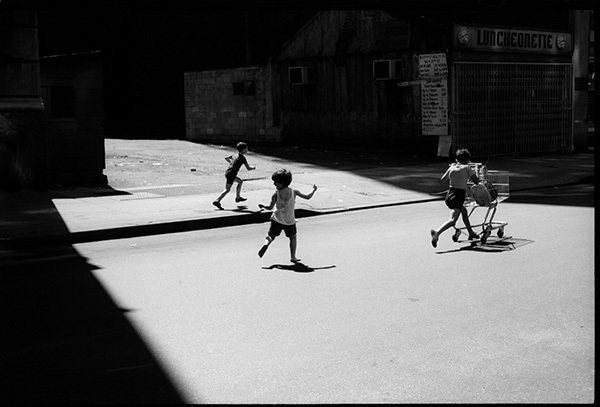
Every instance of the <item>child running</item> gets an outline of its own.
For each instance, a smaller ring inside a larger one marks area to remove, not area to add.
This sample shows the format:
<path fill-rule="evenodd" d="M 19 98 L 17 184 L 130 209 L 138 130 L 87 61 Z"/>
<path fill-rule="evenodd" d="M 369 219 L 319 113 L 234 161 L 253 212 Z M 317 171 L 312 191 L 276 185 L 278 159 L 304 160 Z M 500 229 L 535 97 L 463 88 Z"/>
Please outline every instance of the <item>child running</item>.
<path fill-rule="evenodd" d="M 317 189 L 317 185 L 313 185 L 312 190 L 309 194 L 304 194 L 299 191 L 289 187 L 292 181 L 292 173 L 285 169 L 281 169 L 274 172 L 271 177 L 276 188 L 276 192 L 272 196 L 270 204 L 266 206 L 262 204 L 257 205 L 262 209 L 272 210 L 275 206 L 275 210 L 272 214 L 270 228 L 264 244 L 257 254 L 262 258 L 269 246 L 277 236 L 280 236 L 282 229 L 290 241 L 290 248 L 291 262 L 296 263 L 300 262 L 300 259 L 296 257 L 297 233 L 295 214 L 295 198 L 298 196 L 304 199 L 311 199 Z"/>
<path fill-rule="evenodd" d="M 256 166 L 249 166 L 249 165 L 245 156 L 248 152 L 248 145 L 244 142 L 239 142 L 236 146 L 238 153 L 236 156 L 232 155 L 224 158 L 230 164 L 225 173 L 226 183 L 225 188 L 217 199 L 212 204 L 219 209 L 223 209 L 220 203 L 221 200 L 229 193 L 234 182 L 237 182 L 235 202 L 242 202 L 247 200 L 241 196 L 241 192 L 243 181 L 242 179 L 238 177 L 238 172 L 243 164 L 249 170 L 255 170 Z"/>
<path fill-rule="evenodd" d="M 452 211 L 450 219 L 444 223 L 436 230 L 431 229 L 431 244 L 436 248 L 439 237 L 444 231 L 453 226 L 454 226 L 460 214 L 469 233 L 469 241 L 479 237 L 472 229 L 468 216 L 467 209 L 463 206 L 468 188 L 467 183 L 469 179 L 475 184 L 479 184 L 479 179 L 473 170 L 469 166 L 471 155 L 467 149 L 462 148 L 457 150 L 455 154 L 456 159 L 456 163 L 451 164 L 441 178 L 442 181 L 449 177 L 449 188 L 446 195 L 445 203 Z"/>

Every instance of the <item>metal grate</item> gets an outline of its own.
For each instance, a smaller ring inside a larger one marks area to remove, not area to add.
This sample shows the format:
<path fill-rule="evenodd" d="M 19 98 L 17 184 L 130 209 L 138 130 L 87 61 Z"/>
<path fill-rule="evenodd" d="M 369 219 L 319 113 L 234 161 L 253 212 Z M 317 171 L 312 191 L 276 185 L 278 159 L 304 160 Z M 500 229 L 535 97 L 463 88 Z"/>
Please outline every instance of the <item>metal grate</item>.
<path fill-rule="evenodd" d="M 455 62 L 452 71 L 452 140 L 454 147 L 467 147 L 473 156 L 482 156 L 570 150 L 572 144 L 573 126 L 573 70 L 571 64 L 532 64 Z"/>

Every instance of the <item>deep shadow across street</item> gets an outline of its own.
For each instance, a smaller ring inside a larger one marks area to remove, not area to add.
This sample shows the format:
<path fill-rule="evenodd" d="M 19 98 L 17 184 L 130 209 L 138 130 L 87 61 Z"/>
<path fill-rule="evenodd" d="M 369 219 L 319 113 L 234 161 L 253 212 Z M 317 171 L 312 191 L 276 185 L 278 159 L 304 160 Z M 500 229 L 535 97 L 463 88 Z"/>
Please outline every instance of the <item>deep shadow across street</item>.
<path fill-rule="evenodd" d="M 454 162 L 453 157 L 438 157 L 427 155 L 401 153 L 390 150 L 340 150 L 317 147 L 299 147 L 295 146 L 279 147 L 257 146 L 253 151 L 282 162 L 306 163 L 312 166 L 332 169 L 354 173 L 401 188 L 419 192 L 443 195 L 448 184 L 439 180 L 447 164 Z M 587 151 L 573 154 L 561 153 L 544 153 L 522 154 L 518 156 L 498 156 L 472 157 L 472 163 L 485 163 L 489 170 L 507 171 L 510 176 L 510 191 L 528 190 L 528 193 L 519 193 L 518 201 L 511 198 L 511 202 L 525 203 L 531 198 L 533 203 L 543 203 L 537 198 L 538 194 L 530 193 L 531 177 L 535 178 L 536 189 L 574 184 L 594 186 L 594 175 L 580 179 L 577 174 L 589 175 L 594 172 L 594 148 Z M 569 202 L 566 198 L 554 204 L 590 206 L 588 201 Z"/>
<path fill-rule="evenodd" d="M 28 246 L 13 248 L 12 261 L 2 263 L 0 275 L 0 296 L 2 300 L 2 318 L 4 330 L 4 339 L 0 358 L 3 374 L 1 398 L 3 403 L 61 403 L 182 403 L 182 399 L 162 368 L 126 317 L 127 310 L 120 309 L 92 273 L 95 267 L 90 264 L 68 243 L 40 247 Z M 66 228 L 52 202 L 48 200 L 45 205 L 38 202 L 27 221 L 35 221 L 35 214 L 44 213 L 46 223 L 51 213 L 55 228 Z"/>
<path fill-rule="evenodd" d="M 511 196 L 507 201 L 513 203 L 536 204 L 559 205 L 568 206 L 595 207 L 594 178 L 589 177 L 572 184 L 560 186 L 533 188 L 519 191 Z"/>

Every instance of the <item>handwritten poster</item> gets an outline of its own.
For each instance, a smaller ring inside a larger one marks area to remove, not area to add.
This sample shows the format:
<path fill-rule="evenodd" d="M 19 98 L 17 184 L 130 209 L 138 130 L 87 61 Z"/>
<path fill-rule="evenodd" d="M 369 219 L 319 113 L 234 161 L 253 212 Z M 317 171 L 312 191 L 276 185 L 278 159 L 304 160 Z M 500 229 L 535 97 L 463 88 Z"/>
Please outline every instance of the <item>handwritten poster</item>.
<path fill-rule="evenodd" d="M 448 74 L 448 69 L 447 65 L 446 56 L 443 52 L 438 54 L 423 54 L 419 55 L 419 75 L 421 79 L 430 78 L 447 78 Z"/>
<path fill-rule="evenodd" d="M 448 70 L 445 53 L 439 54 L 424 54 L 419 56 L 419 76 L 422 81 L 421 92 L 422 132 L 425 135 L 438 135 L 443 136 L 448 135 L 448 87 L 447 82 Z"/>

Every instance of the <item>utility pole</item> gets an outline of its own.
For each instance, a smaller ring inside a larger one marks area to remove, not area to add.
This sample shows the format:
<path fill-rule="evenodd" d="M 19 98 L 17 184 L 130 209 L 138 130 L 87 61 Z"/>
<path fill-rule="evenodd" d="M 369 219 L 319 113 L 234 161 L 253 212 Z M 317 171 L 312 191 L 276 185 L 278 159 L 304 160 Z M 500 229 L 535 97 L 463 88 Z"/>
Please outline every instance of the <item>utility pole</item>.
<path fill-rule="evenodd" d="M 573 118 L 574 122 L 573 137 L 573 147 L 574 151 L 586 151 L 588 147 L 588 124 L 587 120 L 588 98 L 589 43 L 591 10 L 570 10 L 569 22 L 574 44 L 572 60 L 573 67 L 574 81 Z"/>

